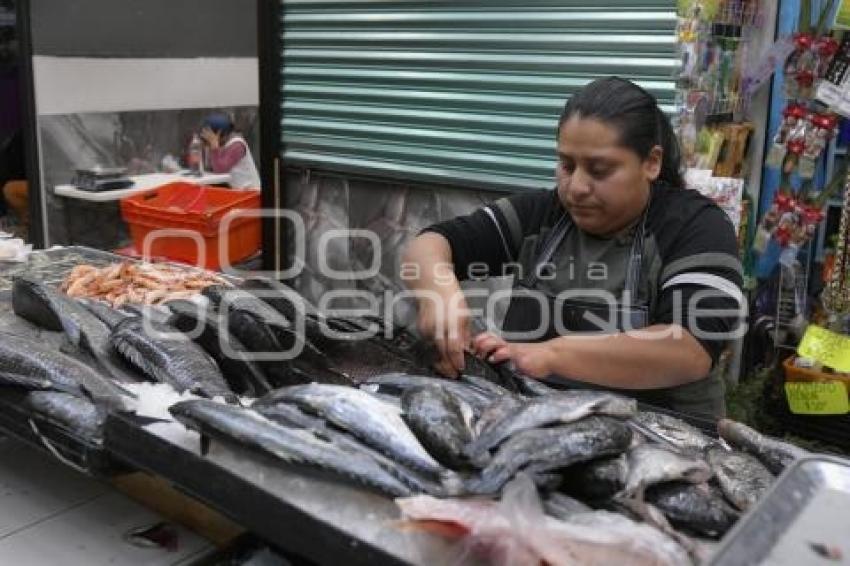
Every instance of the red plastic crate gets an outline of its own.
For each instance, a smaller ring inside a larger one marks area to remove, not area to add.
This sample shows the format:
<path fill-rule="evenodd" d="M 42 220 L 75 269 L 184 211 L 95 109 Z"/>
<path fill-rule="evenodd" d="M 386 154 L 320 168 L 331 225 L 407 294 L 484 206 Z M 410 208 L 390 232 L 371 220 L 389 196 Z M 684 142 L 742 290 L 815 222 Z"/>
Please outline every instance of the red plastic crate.
<path fill-rule="evenodd" d="M 163 257 L 209 269 L 219 269 L 226 259 L 230 265 L 255 254 L 261 247 L 261 222 L 259 216 L 248 214 L 231 217 L 226 228 L 221 221 L 232 211 L 260 209 L 260 191 L 243 191 L 204 186 L 183 182 L 174 182 L 121 201 L 122 218 L 127 222 L 135 246 L 145 257 Z M 161 231 L 152 235 L 145 246 L 146 239 L 154 231 Z"/>

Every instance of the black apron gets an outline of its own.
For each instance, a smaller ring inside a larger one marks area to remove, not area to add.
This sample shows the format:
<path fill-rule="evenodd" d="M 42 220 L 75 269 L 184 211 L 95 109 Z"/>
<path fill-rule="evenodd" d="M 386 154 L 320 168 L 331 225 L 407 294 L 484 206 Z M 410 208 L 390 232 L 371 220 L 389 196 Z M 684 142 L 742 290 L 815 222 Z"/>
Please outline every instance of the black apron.
<path fill-rule="evenodd" d="M 639 297 L 639 286 L 643 261 L 647 209 L 639 219 L 632 242 L 625 277 L 623 299 L 614 305 L 576 298 L 558 298 L 538 288 L 541 272 L 549 265 L 557 250 L 574 226 L 568 214 L 564 213 L 538 248 L 533 267 L 515 285 L 502 327 L 503 336 L 508 340 L 544 341 L 566 334 L 608 334 L 642 329 L 649 325 L 649 305 Z M 615 389 L 619 392 L 635 398 L 642 402 L 675 411 L 706 417 L 720 417 L 726 413 L 722 379 L 714 373 L 699 381 L 678 386 L 651 390 Z M 557 376 L 543 379 L 548 385 L 559 388 L 613 389 Z"/>

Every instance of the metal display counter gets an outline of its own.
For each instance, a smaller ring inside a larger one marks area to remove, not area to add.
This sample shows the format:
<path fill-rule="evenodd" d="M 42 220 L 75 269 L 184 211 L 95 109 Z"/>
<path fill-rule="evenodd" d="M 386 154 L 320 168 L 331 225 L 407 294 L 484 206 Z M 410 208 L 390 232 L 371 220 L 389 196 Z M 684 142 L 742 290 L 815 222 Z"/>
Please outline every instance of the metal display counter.
<path fill-rule="evenodd" d="M 331 477 L 324 477 L 321 471 L 282 464 L 268 456 L 226 441 L 212 440 L 207 454 L 201 457 L 199 437 L 190 437 L 188 442 L 176 441 L 148 426 L 140 426 L 135 418 L 111 414 L 106 423 L 105 446 L 114 456 L 136 468 L 153 473 L 173 483 L 178 489 L 199 500 L 280 548 L 321 564 L 373 565 L 380 564 L 462 564 L 457 547 L 435 536 L 401 527 L 398 509 L 390 498 Z"/>

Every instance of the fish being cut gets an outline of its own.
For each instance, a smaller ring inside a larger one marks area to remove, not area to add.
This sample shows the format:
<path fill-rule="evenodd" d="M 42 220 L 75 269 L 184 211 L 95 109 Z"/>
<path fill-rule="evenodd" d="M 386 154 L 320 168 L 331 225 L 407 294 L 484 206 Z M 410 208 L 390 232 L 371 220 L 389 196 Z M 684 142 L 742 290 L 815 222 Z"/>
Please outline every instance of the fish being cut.
<path fill-rule="evenodd" d="M 652 504 L 664 514 L 673 526 L 704 536 L 720 538 L 728 531 L 738 518 L 739 514 L 726 503 L 721 495 L 716 494 L 707 484 L 693 484 L 682 482 L 668 482 L 649 487 L 646 492 L 646 501 Z"/>
<path fill-rule="evenodd" d="M 178 392 L 188 391 L 203 397 L 211 398 L 220 396 L 231 402 L 239 402 L 234 393 L 230 390 L 215 361 L 202 349 L 189 338 L 175 328 L 140 318 L 128 318 L 115 327 L 110 337 L 111 345 L 134 366 L 155 381 L 171 385 Z"/>
<path fill-rule="evenodd" d="M 254 404 L 259 407 L 282 402 L 293 403 L 306 411 L 315 414 L 396 460 L 415 469 L 439 475 L 447 472 L 423 447 L 405 423 L 398 409 L 361 390 L 351 387 L 323 384 L 308 384 L 281 388 L 263 397 Z"/>
<path fill-rule="evenodd" d="M 433 386 L 426 386 L 407 390 L 402 397 L 403 418 L 425 448 L 441 463 L 453 469 L 460 469 L 470 466 L 463 449 L 471 440 L 471 415 L 472 409 L 464 405 L 462 401 L 450 394 L 448 390 Z"/>
<path fill-rule="evenodd" d="M 630 445 L 632 431 L 624 422 L 608 417 L 592 416 L 569 424 L 548 428 L 527 430 L 514 435 L 501 446 L 486 468 L 481 471 L 480 476 L 471 478 L 466 485 L 469 493 L 488 494 L 496 493 L 520 470 L 536 473 L 562 468 L 581 462 L 621 453 Z"/>
<path fill-rule="evenodd" d="M 747 511 L 757 503 L 772 485 L 775 478 L 765 466 L 752 455 L 738 451 L 728 451 L 718 447 L 708 449 L 707 456 L 708 460 L 716 476 L 725 496 L 741 511 Z"/>
<path fill-rule="evenodd" d="M 774 474 L 779 474 L 788 466 L 796 460 L 809 454 L 810 452 L 789 443 L 763 435 L 750 427 L 741 423 L 728 419 L 721 419 L 718 423 L 718 434 L 734 448 L 747 452 L 755 456 Z"/>
<path fill-rule="evenodd" d="M 124 409 L 126 399 L 130 394 L 118 385 L 89 366 L 45 344 L 14 335 L 3 333 L 0 337 L 0 380 L 14 383 L 16 379 L 24 382 L 28 380 L 34 385 L 44 385 L 45 381 L 50 382 L 52 389 L 80 396 L 86 395 L 98 404 L 109 408 Z"/>
<path fill-rule="evenodd" d="M 85 398 L 63 392 L 53 391 L 33 391 L 27 394 L 24 402 L 27 407 L 47 420 L 63 427 L 83 438 L 97 442 L 102 439 L 103 427 L 106 417 L 105 411 Z"/>
<path fill-rule="evenodd" d="M 467 454 L 474 460 L 479 459 L 506 439 L 522 431 L 546 426 L 573 422 L 593 414 L 626 418 L 634 415 L 637 409 L 637 401 L 610 393 L 593 391 L 571 391 L 545 397 L 538 397 L 528 400 L 516 411 L 482 430 L 477 438 L 467 448 Z"/>
<path fill-rule="evenodd" d="M 253 407 L 258 413 L 275 422 L 288 426 L 306 429 L 318 434 L 322 438 L 329 440 L 341 449 L 370 457 L 385 470 L 416 493 L 424 493 L 436 496 L 444 496 L 458 492 L 461 486 L 453 484 L 442 485 L 424 477 L 420 474 L 388 458 L 376 450 L 360 442 L 353 437 L 342 431 L 328 426 L 324 419 L 305 413 L 295 405 L 284 403 L 280 403 L 272 405 Z"/>
<path fill-rule="evenodd" d="M 642 500 L 646 488 L 659 483 L 671 481 L 684 481 L 690 483 L 702 483 L 709 480 L 713 476 L 711 467 L 698 456 L 692 456 L 674 452 L 656 444 L 640 444 L 628 452 L 628 472 L 623 495 Z"/>
<path fill-rule="evenodd" d="M 285 426 L 272 421 L 251 410 L 203 399 L 179 402 L 168 409 L 175 418 L 189 428 L 202 434 L 219 438 L 223 437 L 247 447 L 258 450 L 287 463 L 311 465 L 334 473 L 393 496 L 411 495 L 411 490 L 367 456 L 348 450 L 342 449 L 329 438 L 324 438 L 312 430 Z"/>
<path fill-rule="evenodd" d="M 58 291 L 29 277 L 17 277 L 14 281 L 12 300 L 15 314 L 37 325 L 46 324 L 45 328 L 53 329 L 55 320 L 72 345 L 90 353 L 100 368 L 115 380 L 126 383 L 138 382 L 138 377 L 126 368 L 116 356 L 109 343 L 110 329 L 106 324 L 82 304 Z"/>

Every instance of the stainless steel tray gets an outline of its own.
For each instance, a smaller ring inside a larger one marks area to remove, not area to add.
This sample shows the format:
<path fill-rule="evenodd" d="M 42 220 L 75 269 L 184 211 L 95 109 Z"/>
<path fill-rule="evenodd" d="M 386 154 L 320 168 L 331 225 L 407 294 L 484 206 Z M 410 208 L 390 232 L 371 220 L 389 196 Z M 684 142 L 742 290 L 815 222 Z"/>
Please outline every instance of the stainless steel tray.
<path fill-rule="evenodd" d="M 813 456 L 799 460 L 785 471 L 759 505 L 739 521 L 726 536 L 710 563 L 718 566 L 769 565 L 785 566 L 850 564 L 850 472 L 850 460 L 825 456 Z"/>

